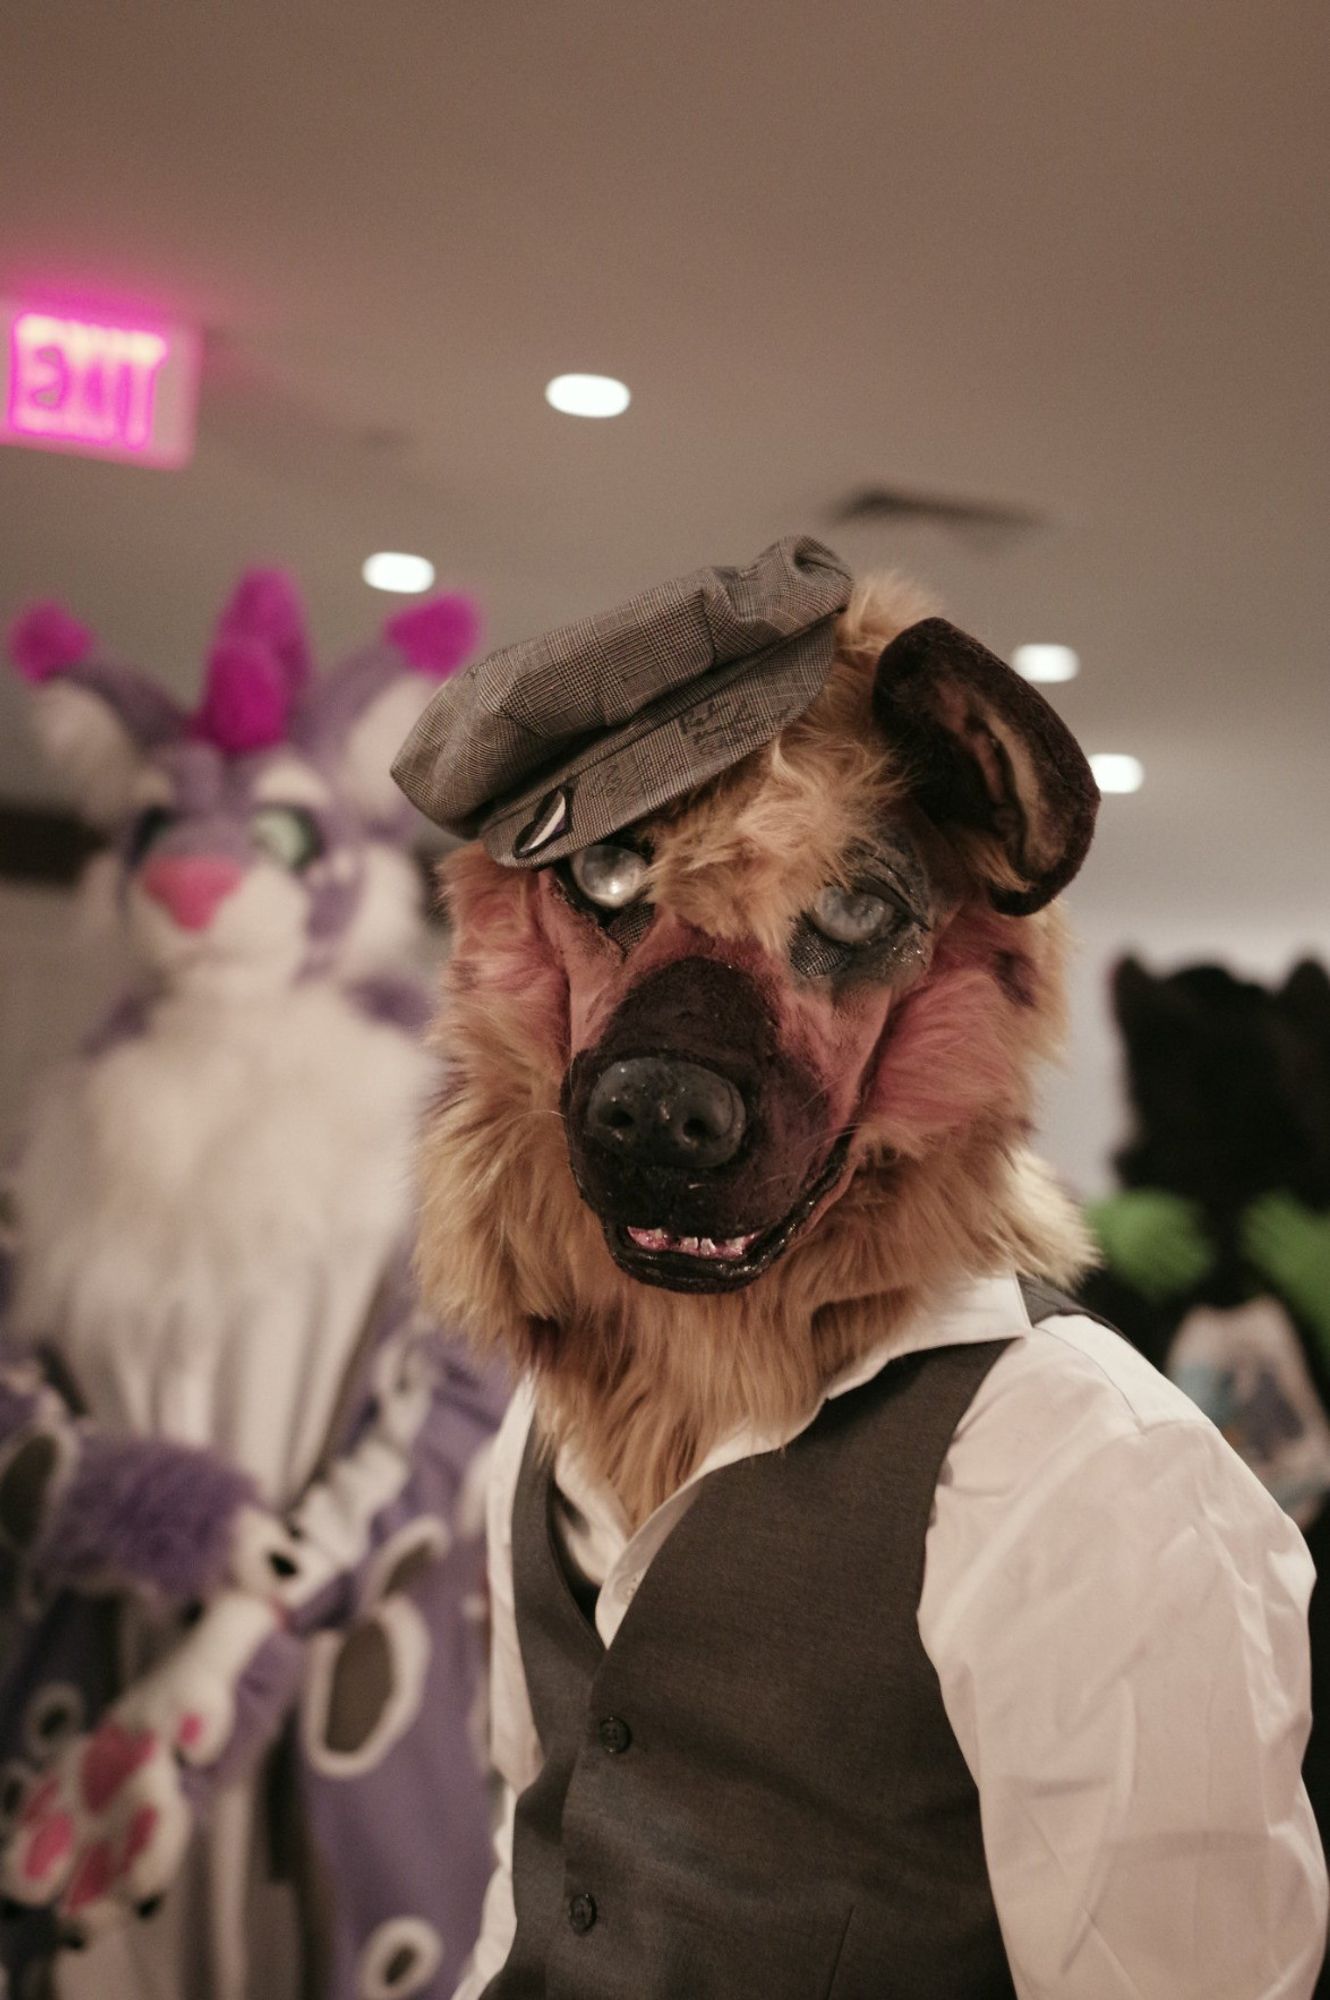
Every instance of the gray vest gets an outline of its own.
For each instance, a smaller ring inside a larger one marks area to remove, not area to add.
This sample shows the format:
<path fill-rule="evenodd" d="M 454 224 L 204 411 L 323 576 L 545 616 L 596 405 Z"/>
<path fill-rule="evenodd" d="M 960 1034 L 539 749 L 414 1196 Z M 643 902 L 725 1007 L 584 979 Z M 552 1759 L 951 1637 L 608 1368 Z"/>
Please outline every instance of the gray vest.
<path fill-rule="evenodd" d="M 517 1804 L 514 1852 L 515 1942 L 484 2000 L 1010 2000 L 1014 1992 L 986 1873 L 976 1789 L 956 1742 L 917 1625 L 925 1541 L 938 1476 L 956 1426 L 1006 1342 L 1001 1340 L 902 1356 L 866 1385 L 829 1401 L 811 1426 L 783 1449 L 711 1473 L 647 1570 L 612 1645 L 606 1650 L 570 1584 L 553 1535 L 551 1469 L 532 1436 L 520 1474 L 512 1524 L 518 1638 L 545 1765 Z M 1031 1287 L 1026 1297 L 1038 1318 L 1067 1304 Z"/>

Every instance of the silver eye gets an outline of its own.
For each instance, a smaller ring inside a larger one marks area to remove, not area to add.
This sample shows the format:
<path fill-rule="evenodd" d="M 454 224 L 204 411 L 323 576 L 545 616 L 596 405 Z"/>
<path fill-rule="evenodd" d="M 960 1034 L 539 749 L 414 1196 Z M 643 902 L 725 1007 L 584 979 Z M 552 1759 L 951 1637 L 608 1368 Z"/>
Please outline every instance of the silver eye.
<path fill-rule="evenodd" d="M 893 927 L 901 915 L 898 906 L 870 892 L 829 885 L 818 894 L 808 914 L 812 923 L 822 934 L 835 942 L 851 946 L 864 945 L 875 941 Z"/>
<path fill-rule="evenodd" d="M 648 870 L 647 858 L 632 849 L 611 843 L 598 843 L 576 852 L 570 859 L 570 872 L 577 887 L 586 898 L 599 907 L 612 910 L 622 909 L 637 899 L 642 893 Z"/>

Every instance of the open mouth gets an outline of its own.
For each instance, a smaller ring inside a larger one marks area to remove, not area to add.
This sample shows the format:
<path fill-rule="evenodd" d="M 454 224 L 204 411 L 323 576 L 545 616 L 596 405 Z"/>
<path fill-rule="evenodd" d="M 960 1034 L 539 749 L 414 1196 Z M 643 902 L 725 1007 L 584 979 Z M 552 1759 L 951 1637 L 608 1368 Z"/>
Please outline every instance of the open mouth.
<path fill-rule="evenodd" d="M 676 1236 L 662 1229 L 640 1229 L 629 1227 L 623 1232 L 637 1248 L 657 1255 L 664 1252 L 727 1262 L 740 1261 L 756 1240 L 759 1232 L 717 1241 L 709 1237 Z"/>
<path fill-rule="evenodd" d="M 621 1268 L 634 1279 L 676 1291 L 717 1292 L 740 1288 L 763 1274 L 789 1246 L 843 1172 L 851 1140 L 848 1133 L 838 1139 L 820 1170 L 816 1173 L 781 1220 L 763 1230 L 720 1237 L 678 1234 L 653 1226 L 604 1225 L 608 1248 Z"/>

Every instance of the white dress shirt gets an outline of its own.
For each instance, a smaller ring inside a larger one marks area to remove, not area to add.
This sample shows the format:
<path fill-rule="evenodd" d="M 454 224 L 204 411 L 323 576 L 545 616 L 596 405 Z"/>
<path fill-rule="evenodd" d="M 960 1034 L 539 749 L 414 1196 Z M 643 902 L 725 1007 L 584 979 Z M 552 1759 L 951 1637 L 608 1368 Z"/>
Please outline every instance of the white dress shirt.
<path fill-rule="evenodd" d="M 836 1379 L 828 1398 L 860 1385 L 902 1352 L 1010 1338 L 954 1433 L 931 1510 L 918 1624 L 954 1733 L 979 1790 L 984 1849 L 997 1913 L 1019 2000 L 1308 2000 L 1321 1963 L 1326 1927 L 1326 1867 L 1299 1769 L 1310 1719 L 1306 1609 L 1314 1573 L 1301 1536 L 1204 1415 L 1121 1339 L 1079 1314 L 1031 1325 L 1014 1278 L 969 1283 Z M 504 1784 L 504 1807 L 481 1935 L 455 2000 L 474 2000 L 507 1958 L 514 1930 L 511 1854 L 513 1803 L 543 1763 L 523 1676 L 514 1609 L 511 1534 L 514 1494 L 534 1406 L 527 1386 L 516 1395 L 497 1440 L 489 1503 L 493 1644 L 493 1755 Z M 591 1481 L 567 1448 L 556 1459 L 556 1519 L 566 1558 L 599 1588 L 595 1624 L 609 1647 L 642 1575 L 708 1475 L 724 1464 L 781 1445 L 783 1437 L 739 1433 L 714 1449 L 686 1483 L 632 1535 L 612 1494 Z"/>

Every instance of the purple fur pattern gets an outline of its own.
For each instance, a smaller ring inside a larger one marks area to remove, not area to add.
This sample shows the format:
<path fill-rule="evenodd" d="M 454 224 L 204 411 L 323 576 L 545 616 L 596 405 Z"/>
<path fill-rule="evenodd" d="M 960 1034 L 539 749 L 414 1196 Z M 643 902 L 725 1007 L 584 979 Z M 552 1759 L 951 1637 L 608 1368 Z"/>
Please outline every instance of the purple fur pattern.
<path fill-rule="evenodd" d="M 146 1032 L 151 1012 L 149 997 L 141 993 L 130 993 L 122 996 L 85 1039 L 81 1052 L 87 1058 L 94 1061 L 125 1042 L 135 1040 Z"/>
<path fill-rule="evenodd" d="M 433 1012 L 432 997 L 421 985 L 408 979 L 388 974 L 365 976 L 347 988 L 348 999 L 366 1016 L 384 1025 L 398 1028 L 411 1035 L 421 1035 L 429 1025 Z"/>
<path fill-rule="evenodd" d="M 206 1451 L 160 1439 L 121 1438 L 82 1426 L 76 1466 L 57 1503 L 34 1558 L 51 1585 L 95 1590 L 110 1586 L 146 1586 L 178 1601 L 207 1596 L 220 1584 L 229 1560 L 232 1522 L 237 1509 L 255 1499 L 253 1480 Z"/>
<path fill-rule="evenodd" d="M 304 1641 L 290 1632 L 278 1631 L 265 1641 L 251 1658 L 232 1688 L 235 1710 L 232 1731 L 217 1761 L 207 1768 L 206 1785 L 199 1784 L 196 1804 L 201 1803 L 214 1784 L 223 1782 L 249 1768 L 275 1736 L 292 1711 L 299 1694 L 305 1661 Z"/>
<path fill-rule="evenodd" d="M 31 1422 L 37 1406 L 37 1396 L 32 1389 L 20 1386 L 16 1379 L 6 1379 L 5 1373 L 0 1373 L 0 1447 L 16 1436 Z"/>

